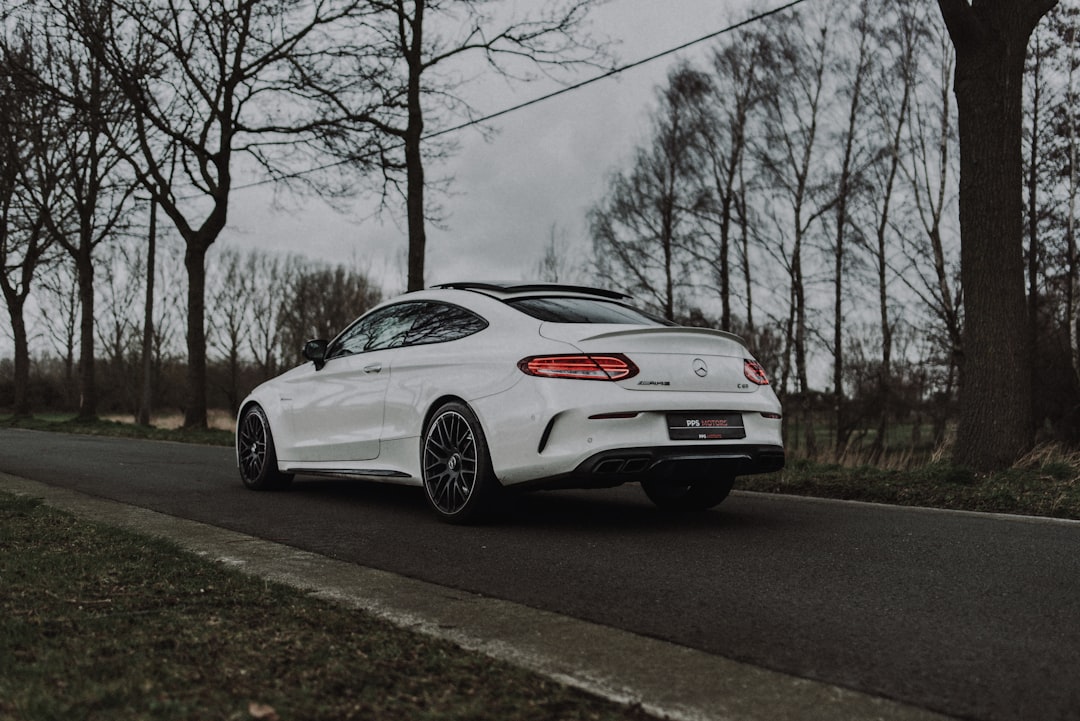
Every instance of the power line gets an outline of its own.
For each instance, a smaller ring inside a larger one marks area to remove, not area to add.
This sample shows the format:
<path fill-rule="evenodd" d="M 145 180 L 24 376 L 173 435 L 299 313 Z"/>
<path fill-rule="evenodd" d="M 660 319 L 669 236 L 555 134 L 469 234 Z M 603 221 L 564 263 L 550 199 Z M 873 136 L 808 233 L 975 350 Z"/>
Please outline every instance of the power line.
<path fill-rule="evenodd" d="M 600 81 L 681 51 L 785 11 L 807 1 L 805 0 L 794 0 L 785 5 L 752 17 L 738 23 L 645 58 L 633 62 L 573 85 L 565 87 L 547 94 L 445 130 L 435 132 L 423 138 L 428 139 L 463 129 L 475 124 L 482 123 L 525 108 Z"/>
<path fill-rule="evenodd" d="M 808 1 L 806 0 L 792 0 L 784 5 L 758 14 L 724 28 L 639 60 L 624 65 L 580 82 L 518 104 L 460 124 L 422 136 L 421 141 L 429 140 L 487 122 L 579 89 L 682 51 L 695 45 L 708 41 L 779 14 Z M 341 160 L 274 178 L 269 178 L 245 184 L 234 186 L 232 190 L 242 190 L 299 177 L 371 157 L 386 149 L 380 149 L 346 160 Z"/>

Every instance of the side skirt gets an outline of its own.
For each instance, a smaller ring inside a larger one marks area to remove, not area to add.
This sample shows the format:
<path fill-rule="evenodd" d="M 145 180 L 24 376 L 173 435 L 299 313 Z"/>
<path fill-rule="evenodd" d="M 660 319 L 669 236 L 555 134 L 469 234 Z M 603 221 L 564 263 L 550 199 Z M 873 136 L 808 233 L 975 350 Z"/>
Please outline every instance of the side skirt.
<path fill-rule="evenodd" d="M 299 466 L 291 466 L 282 470 L 287 473 L 299 475 L 338 478 L 375 481 L 403 485 L 417 486 L 421 485 L 421 481 L 401 471 L 373 469 L 358 470 L 346 469 L 309 468 Z"/>

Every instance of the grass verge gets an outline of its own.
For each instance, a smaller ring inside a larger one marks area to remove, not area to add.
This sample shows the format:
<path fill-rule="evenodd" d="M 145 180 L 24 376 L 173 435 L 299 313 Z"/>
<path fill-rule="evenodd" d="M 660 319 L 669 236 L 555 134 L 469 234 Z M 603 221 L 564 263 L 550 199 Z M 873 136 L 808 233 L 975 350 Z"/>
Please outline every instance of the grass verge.
<path fill-rule="evenodd" d="M 0 494 L 0 719 L 24 721 L 40 719 L 327 719 L 464 719 L 509 721 L 531 719 L 649 719 L 641 709 L 611 703 L 449 644 L 407 632 L 362 613 L 316 599 L 294 589 L 253 578 L 200 558 L 169 543 L 96 524 L 44 506 L 38 500 Z"/>
<path fill-rule="evenodd" d="M 1080 456 L 1057 447 L 1041 447 L 1009 469 L 991 474 L 977 474 L 969 469 L 938 460 L 906 470 L 884 469 L 867 465 L 852 467 L 802 460 L 790 461 L 783 471 L 763 475 L 739 477 L 736 488 L 744 490 L 937 508 L 1080 519 Z"/>
<path fill-rule="evenodd" d="M 133 423 L 101 419 L 91 420 L 80 420 L 70 415 L 60 414 L 50 414 L 30 418 L 0 417 L 0 427 L 83 434 L 90 435 L 180 442 L 211 445 L 228 446 L 233 444 L 233 432 L 214 428 L 192 430 L 154 426 L 145 426 Z"/>

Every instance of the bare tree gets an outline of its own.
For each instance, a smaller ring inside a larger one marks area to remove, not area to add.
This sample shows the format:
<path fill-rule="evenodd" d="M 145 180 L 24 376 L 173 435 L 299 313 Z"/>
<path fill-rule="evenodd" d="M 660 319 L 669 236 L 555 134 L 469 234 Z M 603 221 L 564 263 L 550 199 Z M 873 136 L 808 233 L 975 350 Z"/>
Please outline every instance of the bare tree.
<path fill-rule="evenodd" d="M 746 325 L 747 333 L 751 336 L 755 334 L 753 291 L 753 274 L 751 270 L 751 239 L 754 234 L 751 229 L 757 226 L 751 216 L 753 212 L 749 205 L 747 197 L 746 167 L 740 166 L 739 170 L 738 191 L 735 197 L 735 206 L 739 220 L 740 231 L 739 244 L 739 257 L 741 274 L 744 286 L 746 310 Z M 761 239 L 754 239 L 753 246 L 762 245 Z M 779 366 L 770 366 L 774 370 Z"/>
<path fill-rule="evenodd" d="M 14 387 L 13 414 L 17 417 L 31 416 L 29 389 L 30 365 L 29 338 L 25 315 L 26 302 L 38 269 L 49 261 L 48 254 L 55 237 L 49 230 L 45 208 L 61 213 L 59 202 L 54 203 L 61 180 L 50 161 L 56 151 L 57 144 L 67 130 L 60 125 L 53 100 L 26 82 L 26 76 L 15 68 L 33 67 L 39 61 L 29 37 L 22 30 L 10 34 L 6 27 L 0 28 L 5 34 L 0 40 L 0 97 L 0 285 L 10 320 L 14 345 Z"/>
<path fill-rule="evenodd" d="M 184 310 L 186 294 L 185 283 L 176 281 L 184 277 L 184 254 L 182 241 L 166 234 L 158 238 L 154 273 L 155 287 L 160 290 L 155 292 L 152 323 L 151 358 L 151 382 L 155 390 L 155 408 L 167 397 L 172 397 L 174 407 L 181 407 L 175 391 L 167 392 L 163 385 L 166 368 L 175 364 L 183 355 Z M 146 278 L 146 274 L 140 272 L 140 277 Z"/>
<path fill-rule="evenodd" d="M 1076 110 L 1069 102 L 1069 75 L 1075 72 L 1075 60 L 1070 61 L 1069 34 L 1075 31 L 1076 9 L 1061 7 L 1034 31 L 1030 42 L 1025 74 L 1023 159 L 1024 165 L 1024 194 L 1028 319 L 1033 418 L 1036 429 L 1051 428 L 1060 438 L 1076 437 L 1075 424 L 1072 420 L 1079 399 L 1072 377 L 1045 383 L 1062 363 L 1068 340 L 1070 295 L 1069 270 L 1069 184 L 1070 168 L 1068 135 L 1071 117 L 1074 123 Z"/>
<path fill-rule="evenodd" d="M 901 1 L 883 20 L 876 32 L 886 59 L 877 66 L 873 84 L 870 91 L 873 116 L 872 126 L 887 143 L 885 151 L 871 169 L 873 176 L 869 185 L 875 234 L 865 245 L 870 255 L 875 274 L 878 306 L 878 325 L 881 341 L 881 354 L 876 386 L 877 428 L 871 446 L 871 456 L 879 460 L 886 450 L 889 421 L 892 410 L 893 321 L 890 317 L 890 252 L 895 252 L 898 243 L 893 230 L 893 215 L 900 177 L 902 146 L 912 100 L 918 80 L 918 55 L 925 42 L 925 14 L 919 3 Z"/>
<path fill-rule="evenodd" d="M 1038 327 L 1038 309 L 1040 302 L 1039 275 L 1041 250 L 1040 224 L 1043 214 L 1040 209 L 1039 196 L 1040 184 L 1040 166 L 1044 163 L 1042 145 L 1049 131 L 1047 116 L 1048 93 L 1046 76 L 1048 63 L 1053 50 L 1048 46 L 1049 32 L 1036 32 L 1032 35 L 1025 76 L 1027 83 L 1027 100 L 1024 104 L 1024 205 L 1025 235 L 1027 239 L 1027 304 L 1028 312 L 1027 327 L 1031 352 L 1037 357 L 1040 338 Z M 1035 373 L 1034 364 L 1030 370 Z"/>
<path fill-rule="evenodd" d="M 101 64 L 83 45 L 73 39 L 61 19 L 35 10 L 30 19 L 39 30 L 33 41 L 39 46 L 43 61 L 20 69 L 31 83 L 53 98 L 57 112 L 63 116 L 67 131 L 57 139 L 59 151 L 46 157 L 57 166 L 51 171 L 66 179 L 57 189 L 57 197 L 41 209 L 53 235 L 72 260 L 76 271 L 80 314 L 78 419 L 91 420 L 97 416 L 94 321 L 94 251 L 122 232 L 135 180 L 123 160 L 124 151 L 117 143 L 130 144 L 130 109 Z M 109 10 L 106 2 L 87 3 L 86 12 L 97 14 L 99 23 Z M 55 212 L 58 207 L 66 210 L 61 216 Z"/>
<path fill-rule="evenodd" d="M 733 322 L 731 306 L 733 287 L 731 262 L 736 241 L 735 235 L 741 226 L 742 238 L 747 237 L 745 204 L 740 204 L 740 195 L 745 192 L 744 173 L 748 153 L 752 114 L 761 103 L 768 87 L 759 76 L 757 67 L 768 51 L 767 41 L 762 34 L 742 33 L 725 46 L 715 49 L 711 58 L 712 71 L 710 93 L 700 99 L 700 111 L 703 115 L 700 147 L 703 157 L 700 169 L 700 179 L 711 201 L 702 208 L 698 215 L 702 223 L 702 233 L 712 241 L 694 252 L 700 261 L 712 269 L 721 303 L 720 327 L 730 330 Z M 744 278 L 747 296 L 747 316 L 751 319 L 749 265 L 744 249 Z"/>
<path fill-rule="evenodd" d="M 924 78 L 919 91 L 912 95 L 906 141 L 907 148 L 902 166 L 911 195 L 910 204 L 921 232 L 903 234 L 905 265 L 898 269 L 898 278 L 919 299 L 932 318 L 933 324 L 930 336 L 939 349 L 944 369 L 940 398 L 952 398 L 962 358 L 963 289 L 958 278 L 958 249 L 953 241 L 956 233 L 949 223 L 950 213 L 955 212 L 956 138 L 955 109 L 952 102 L 952 77 L 955 67 L 954 50 L 939 24 L 933 27 L 936 32 L 926 48 L 921 63 Z M 944 438 L 947 407 L 937 409 L 935 420 L 935 440 L 940 443 Z"/>
<path fill-rule="evenodd" d="M 1009 466 L 1034 443 L 1029 352 L 1026 344 L 1024 282 L 1022 253 L 1021 156 L 1023 72 L 1028 41 L 1039 20 L 1057 4 L 1057 0 L 985 0 L 972 6 L 967 0 L 937 0 L 957 55 L 955 92 L 957 100 L 960 144 L 960 183 L 961 269 L 965 298 L 964 359 L 961 378 L 960 416 L 954 455 L 955 461 L 984 471 Z"/>
<path fill-rule="evenodd" d="M 138 385 L 129 381 L 137 376 L 137 362 L 141 333 L 141 306 L 139 302 L 142 288 L 143 270 L 143 258 L 139 249 L 132 244 L 117 244 L 108 246 L 108 253 L 103 255 L 100 264 L 100 281 L 97 288 L 99 310 L 95 325 L 107 365 L 106 378 L 109 382 L 114 407 L 134 414 L 138 403 Z"/>
<path fill-rule="evenodd" d="M 835 437 L 835 449 L 838 458 L 845 447 L 850 430 L 847 417 L 844 387 L 844 332 L 845 314 L 843 306 L 847 255 L 846 244 L 854 223 L 852 209 L 858 199 L 855 195 L 864 193 L 862 176 L 877 150 L 869 147 L 859 138 L 864 122 L 866 86 L 876 60 L 871 48 L 872 38 L 871 18 L 877 9 L 869 2 L 863 2 L 855 11 L 855 17 L 850 19 L 852 34 L 857 41 L 857 47 L 852 55 L 845 59 L 847 77 L 842 79 L 841 95 L 847 100 L 846 123 L 842 126 L 840 138 L 841 156 L 836 188 L 835 213 L 835 232 L 833 250 L 834 271 L 833 275 L 834 303 L 833 332 L 833 378 Z"/>
<path fill-rule="evenodd" d="M 252 298 L 260 289 L 255 288 L 252 277 L 248 274 L 244 256 L 234 249 L 226 248 L 220 251 L 213 265 L 213 271 L 208 279 L 208 290 L 212 311 L 208 317 L 210 345 L 223 357 L 226 368 L 226 375 L 222 389 L 229 403 L 229 411 L 235 415 L 241 399 L 240 386 L 241 355 L 244 347 L 247 331 L 252 321 Z"/>
<path fill-rule="evenodd" d="M 365 59 L 377 68 L 368 76 L 381 86 L 379 101 L 357 115 L 400 144 L 403 157 L 389 150 L 383 153 L 384 200 L 389 193 L 404 198 L 409 236 L 407 287 L 409 291 L 423 289 L 426 243 L 425 220 L 432 209 L 424 192 L 431 181 L 425 174 L 425 161 L 439 157 L 446 149 L 431 141 L 445 126 L 436 130 L 432 127 L 471 113 L 461 98 L 463 72 L 460 64 L 475 56 L 508 80 L 526 80 L 537 72 L 549 75 L 557 70 L 598 63 L 602 58 L 601 47 L 583 29 L 594 0 L 558 0 L 527 11 L 510 12 L 509 20 L 498 19 L 507 4 L 478 0 L 372 0 L 371 5 L 382 13 Z"/>
<path fill-rule="evenodd" d="M 786 346 L 780 388 L 786 390 L 792 369 L 795 389 L 805 403 L 809 387 L 807 350 L 809 341 L 806 259 L 810 231 L 833 206 L 836 197 L 829 187 L 821 158 L 821 128 L 828 98 L 826 73 L 832 48 L 828 21 L 820 17 L 811 20 L 796 14 L 781 27 L 773 63 L 766 67 L 773 77 L 774 92 L 768 96 L 764 109 L 764 133 L 755 155 L 762 175 L 761 182 L 770 190 L 769 211 L 778 241 L 770 252 L 783 265 L 789 281 L 788 315 L 785 328 Z M 805 422 L 807 453 L 812 455 L 816 450 L 814 423 Z"/>
<path fill-rule="evenodd" d="M 1080 255 L 1077 248 L 1077 200 L 1080 195 L 1080 114 L 1077 110 L 1080 97 L 1080 11 L 1069 9 L 1063 14 L 1067 20 L 1055 22 L 1055 27 L 1060 37 L 1065 67 L 1061 73 L 1064 79 L 1064 87 L 1058 113 L 1058 133 L 1063 143 L 1061 176 L 1063 180 L 1064 204 L 1066 215 L 1064 226 L 1067 271 L 1065 320 L 1073 371 L 1080 383 Z"/>
<path fill-rule="evenodd" d="M 77 381 L 75 373 L 76 349 L 79 337 L 80 306 L 77 276 L 72 262 L 59 262 L 50 268 L 48 272 L 39 274 L 35 296 L 39 308 L 38 321 L 63 367 L 63 384 L 65 403 L 70 405 L 77 402 Z"/>
<path fill-rule="evenodd" d="M 251 307 L 251 324 L 248 330 L 248 349 L 254 361 L 260 378 L 268 379 L 277 374 L 281 366 L 279 330 L 282 310 L 282 294 L 290 285 L 288 264 L 278 255 L 262 252 L 250 252 L 246 260 L 245 271 L 255 290 L 249 300 Z"/>
<path fill-rule="evenodd" d="M 133 0 L 81 0 L 73 3 L 50 0 L 51 9 L 66 20 L 134 109 L 137 150 L 126 157 L 139 180 L 182 237 L 186 246 L 188 383 L 184 425 L 197 428 L 206 426 L 205 257 L 227 222 L 230 195 L 238 171 L 256 172 L 273 179 L 297 178 L 295 171 L 328 156 L 359 162 L 367 150 L 350 119 L 354 111 L 343 107 L 358 83 L 337 50 L 345 37 L 362 32 L 371 3 L 356 1 L 301 3 L 199 0 L 159 0 L 149 3 Z M 313 174 L 298 180 L 332 195 L 345 191 L 345 183 L 336 176 Z M 172 150 L 180 154 L 176 167 Z"/>
<path fill-rule="evenodd" d="M 299 361 L 301 349 L 307 340 L 315 338 L 332 338 L 356 318 L 381 301 L 381 293 L 363 272 L 340 265 L 332 267 L 324 264 L 302 263 L 297 258 L 289 262 L 293 267 L 289 283 L 279 298 L 280 303 L 278 336 L 283 362 L 287 364 Z"/>
<path fill-rule="evenodd" d="M 553 223 L 549 230 L 549 238 L 543 249 L 542 254 L 536 265 L 535 279 L 546 282 L 565 283 L 578 283 L 583 281 L 587 271 L 583 268 L 580 260 L 573 251 L 568 240 L 565 229 L 560 228 Z"/>
<path fill-rule="evenodd" d="M 142 344 L 141 349 L 142 371 L 142 381 L 139 405 L 136 420 L 141 425 L 147 426 L 151 425 L 152 408 L 154 400 L 153 368 L 154 322 L 155 275 L 157 264 L 157 203 L 150 199 L 149 203 L 148 222 L 145 282 Z"/>
<path fill-rule="evenodd" d="M 177 407 L 178 395 L 169 385 L 178 387 L 176 381 L 163 384 L 163 371 L 166 365 L 179 366 L 185 294 L 183 256 L 177 242 L 166 234 L 149 244 L 136 234 L 106 245 L 97 263 L 97 334 L 104 354 L 101 359 L 106 368 L 101 401 L 104 405 L 134 412 L 136 422 L 150 426 L 166 395 L 172 400 L 171 406 Z M 118 384 L 117 368 L 123 369 L 123 382 Z M 151 282 L 155 291 L 146 293 Z"/>
<path fill-rule="evenodd" d="M 589 212 L 596 261 L 602 273 L 627 290 L 638 293 L 668 319 L 675 318 L 678 292 L 689 285 L 684 266 L 688 259 L 686 249 L 692 242 L 688 236 L 694 232 L 694 217 L 708 200 L 694 180 L 698 144 L 702 136 L 702 117 L 696 108 L 711 87 L 707 75 L 688 66 L 679 66 L 669 74 L 667 86 L 660 90 L 658 108 L 653 113 L 652 136 L 647 145 L 636 149 L 632 169 L 612 176 L 608 196 Z"/>

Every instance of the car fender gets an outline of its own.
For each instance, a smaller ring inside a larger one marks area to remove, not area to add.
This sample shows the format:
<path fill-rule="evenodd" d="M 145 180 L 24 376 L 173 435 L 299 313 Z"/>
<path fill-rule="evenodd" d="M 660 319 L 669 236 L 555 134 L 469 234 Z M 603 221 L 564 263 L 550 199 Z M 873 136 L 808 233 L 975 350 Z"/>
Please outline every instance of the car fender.
<path fill-rule="evenodd" d="M 291 459 L 291 450 L 295 445 L 290 423 L 285 422 L 285 415 L 289 409 L 290 398 L 283 393 L 287 380 L 293 376 L 312 372 L 314 364 L 309 362 L 296 367 L 256 387 L 239 405 L 237 417 L 237 427 L 246 410 L 253 404 L 258 404 L 266 414 L 274 441 L 279 461 Z"/>

